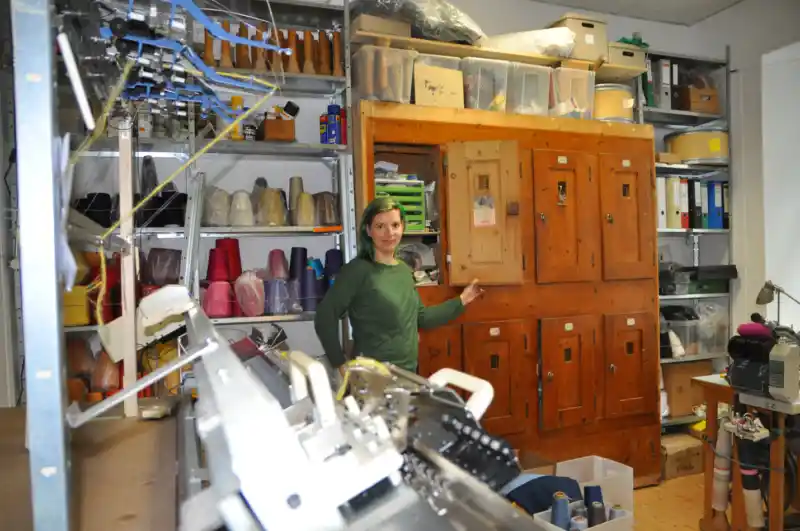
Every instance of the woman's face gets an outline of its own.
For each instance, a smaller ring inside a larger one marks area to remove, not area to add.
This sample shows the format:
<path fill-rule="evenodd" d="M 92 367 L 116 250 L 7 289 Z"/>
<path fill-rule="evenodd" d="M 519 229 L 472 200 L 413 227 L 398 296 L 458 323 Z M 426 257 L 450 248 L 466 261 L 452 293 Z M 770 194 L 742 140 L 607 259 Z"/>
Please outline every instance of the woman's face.
<path fill-rule="evenodd" d="M 403 226 L 399 210 L 392 210 L 390 211 L 377 214 L 368 228 L 368 233 L 377 251 L 383 254 L 393 253 L 402 238 L 403 230 Z"/>

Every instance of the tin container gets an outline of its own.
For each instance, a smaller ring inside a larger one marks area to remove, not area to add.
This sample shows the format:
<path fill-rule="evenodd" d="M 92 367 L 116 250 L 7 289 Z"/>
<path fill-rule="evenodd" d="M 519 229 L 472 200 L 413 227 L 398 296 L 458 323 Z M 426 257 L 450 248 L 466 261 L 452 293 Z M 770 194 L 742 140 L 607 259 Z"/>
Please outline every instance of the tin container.
<path fill-rule="evenodd" d="M 683 163 L 688 164 L 728 164 L 728 156 L 729 136 L 726 128 L 720 127 L 700 130 L 674 132 L 665 136 L 664 140 L 667 151 L 678 155 Z"/>
<path fill-rule="evenodd" d="M 594 115 L 595 119 L 602 121 L 626 123 L 634 123 L 633 109 L 635 99 L 633 90 L 631 86 L 620 84 L 599 84 L 595 86 L 594 103 Z"/>

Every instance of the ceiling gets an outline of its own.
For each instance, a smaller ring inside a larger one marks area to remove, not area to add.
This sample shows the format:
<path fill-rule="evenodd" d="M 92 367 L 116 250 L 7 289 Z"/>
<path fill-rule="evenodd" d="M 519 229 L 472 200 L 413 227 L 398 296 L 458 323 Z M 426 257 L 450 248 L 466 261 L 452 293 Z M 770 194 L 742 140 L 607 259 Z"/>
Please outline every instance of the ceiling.
<path fill-rule="evenodd" d="M 537 0 L 543 3 L 556 5 L 605 14 L 622 16 L 651 21 L 691 26 L 744 0 Z"/>

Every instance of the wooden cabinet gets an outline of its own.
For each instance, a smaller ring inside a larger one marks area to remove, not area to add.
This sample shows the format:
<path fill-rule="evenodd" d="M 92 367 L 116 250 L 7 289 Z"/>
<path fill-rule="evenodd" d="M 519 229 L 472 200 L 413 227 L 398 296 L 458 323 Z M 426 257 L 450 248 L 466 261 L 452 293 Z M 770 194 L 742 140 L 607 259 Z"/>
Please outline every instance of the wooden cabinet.
<path fill-rule="evenodd" d="M 596 156 L 568 151 L 538 150 L 533 154 L 534 192 L 534 219 L 536 230 L 536 273 L 538 283 L 589 281 L 599 278 L 599 259 L 600 243 L 598 187 L 595 176 Z"/>
<path fill-rule="evenodd" d="M 604 316 L 605 354 L 605 416 L 609 418 L 647 413 L 656 411 L 658 400 L 658 374 L 659 360 L 657 330 L 654 314 L 649 313 L 624 313 Z"/>
<path fill-rule="evenodd" d="M 461 325 L 450 325 L 433 329 L 420 331 L 419 352 L 419 364 L 418 373 L 425 378 L 443 368 L 450 368 L 463 371 L 462 340 Z"/>
<path fill-rule="evenodd" d="M 593 421 L 595 417 L 596 405 L 595 372 L 595 356 L 597 320 L 594 316 L 585 315 L 562 318 L 546 318 L 541 320 L 539 333 L 540 345 L 542 400 L 540 415 L 540 425 L 543 430 L 552 430 L 570 427 Z"/>
<path fill-rule="evenodd" d="M 643 156 L 632 156 L 625 154 L 605 154 L 600 154 L 600 200 L 603 219 L 602 226 L 603 276 L 606 280 L 652 278 L 656 270 L 656 226 L 654 214 L 655 182 L 651 159 Z"/>
<path fill-rule="evenodd" d="M 497 435 L 508 435 L 525 431 L 527 427 L 526 420 L 530 397 L 535 395 L 535 386 L 532 390 L 526 386 L 526 361 L 529 355 L 530 344 L 526 322 L 521 320 L 467 324 L 463 326 L 464 349 L 464 363 L 466 372 L 490 382 L 494 388 L 494 398 L 482 421 L 485 428 L 490 432 Z"/>
<path fill-rule="evenodd" d="M 449 241 L 450 267 L 449 279 L 451 285 L 465 285 L 478 277 L 483 285 L 520 284 L 523 280 L 523 269 L 520 212 L 520 169 L 517 142 L 488 141 L 484 142 L 464 142 L 448 144 L 447 149 L 447 191 L 447 224 Z"/>

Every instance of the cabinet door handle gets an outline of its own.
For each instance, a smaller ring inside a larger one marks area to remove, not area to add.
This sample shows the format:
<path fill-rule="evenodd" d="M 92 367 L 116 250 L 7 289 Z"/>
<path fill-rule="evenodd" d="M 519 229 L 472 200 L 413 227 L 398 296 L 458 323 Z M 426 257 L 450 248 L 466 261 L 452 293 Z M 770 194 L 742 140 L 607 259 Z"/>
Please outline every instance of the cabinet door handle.
<path fill-rule="evenodd" d="M 611 214 L 607 214 L 606 217 L 606 219 L 609 224 L 613 224 L 614 220 L 613 215 Z"/>
<path fill-rule="evenodd" d="M 544 213 L 540 211 L 539 216 L 542 222 L 546 222 L 546 217 Z"/>
<path fill-rule="evenodd" d="M 609 370 L 613 375 L 616 371 L 616 366 L 614 364 L 610 364 L 609 369 Z"/>
<path fill-rule="evenodd" d="M 548 382 L 552 382 L 554 378 L 554 373 L 551 371 L 550 370 L 547 374 L 547 380 Z"/>

